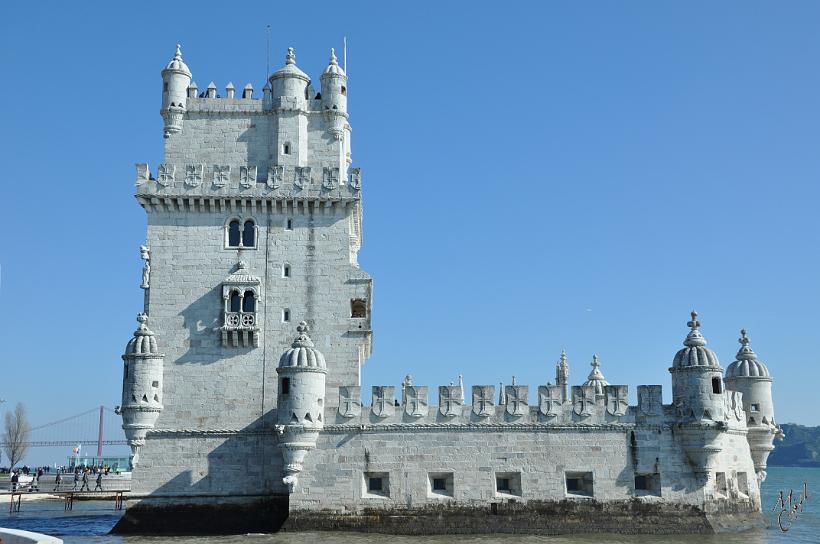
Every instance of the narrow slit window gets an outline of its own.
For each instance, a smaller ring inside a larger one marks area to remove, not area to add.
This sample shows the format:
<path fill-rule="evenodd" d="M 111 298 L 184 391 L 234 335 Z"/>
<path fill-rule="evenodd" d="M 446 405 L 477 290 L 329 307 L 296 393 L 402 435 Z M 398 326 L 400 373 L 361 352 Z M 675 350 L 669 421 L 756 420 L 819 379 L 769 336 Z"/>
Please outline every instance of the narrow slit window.
<path fill-rule="evenodd" d="M 290 310 L 288 309 L 283 309 L 282 314 L 282 321 L 285 322 L 289 322 L 290 320 Z"/>
<path fill-rule="evenodd" d="M 720 394 L 722 393 L 722 389 L 721 378 L 717 377 L 713 377 L 715 378 L 712 378 L 712 385 L 713 393 L 716 394 Z"/>
<path fill-rule="evenodd" d="M 288 395 L 290 391 L 290 379 L 287 377 L 281 379 L 281 383 L 280 392 L 283 395 Z"/>
<path fill-rule="evenodd" d="M 285 143 L 284 145 L 283 143 L 283 154 L 286 155 L 290 155 L 291 151 L 291 147 L 289 143 Z"/>
<path fill-rule="evenodd" d="M 288 218 L 286 221 L 286 225 L 285 229 L 288 230 L 293 230 L 293 222 L 292 218 Z"/>
<path fill-rule="evenodd" d="M 284 265 L 283 266 L 282 273 L 282 277 L 285 278 L 289 278 L 291 274 L 291 269 L 290 265 L 286 264 Z"/>

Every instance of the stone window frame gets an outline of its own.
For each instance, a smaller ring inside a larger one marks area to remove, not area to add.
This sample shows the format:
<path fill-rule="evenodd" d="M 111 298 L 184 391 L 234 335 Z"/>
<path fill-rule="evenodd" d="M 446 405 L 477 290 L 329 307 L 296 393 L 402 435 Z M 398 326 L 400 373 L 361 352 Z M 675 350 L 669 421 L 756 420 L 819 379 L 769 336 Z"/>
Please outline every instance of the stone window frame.
<path fill-rule="evenodd" d="M 744 471 L 738 471 L 736 474 L 736 479 L 738 492 L 740 496 L 747 499 L 750 495 L 749 480 L 748 473 Z"/>
<path fill-rule="evenodd" d="M 362 498 L 385 499 L 390 499 L 390 473 L 385 471 L 366 471 L 362 473 Z M 381 479 L 381 489 L 379 490 L 371 489 L 371 484 L 373 479 Z"/>
<path fill-rule="evenodd" d="M 284 219 L 283 226 L 284 230 L 289 231 L 295 230 L 294 229 L 294 222 L 293 217 L 287 217 Z"/>
<path fill-rule="evenodd" d="M 284 156 L 289 156 L 293 155 L 293 146 L 291 142 L 290 141 L 286 141 L 282 143 L 281 150 L 281 154 Z"/>
<path fill-rule="evenodd" d="M 282 266 L 281 270 L 282 278 L 287 279 L 288 279 L 292 277 L 292 267 L 290 263 L 286 262 L 281 265 Z"/>
<path fill-rule="evenodd" d="M 662 491 L 660 473 L 656 472 L 652 473 L 635 473 L 634 490 L 634 496 L 654 496 L 659 497 L 662 495 Z M 644 486 L 639 488 L 639 478 L 643 478 L 644 482 Z"/>
<path fill-rule="evenodd" d="M 564 475 L 565 487 L 565 495 L 569 498 L 594 498 L 594 471 L 575 470 L 573 471 L 565 471 Z M 570 489 L 569 480 L 580 480 L 580 486 L 575 489 Z"/>
<path fill-rule="evenodd" d="M 495 496 L 503 498 L 508 497 L 522 497 L 523 495 L 521 480 L 522 473 L 519 471 L 496 471 L 494 474 L 494 482 Z M 506 485 L 502 485 L 503 481 Z"/>
<path fill-rule="evenodd" d="M 247 216 L 240 214 L 236 214 L 228 217 L 224 223 L 224 234 L 223 247 L 227 250 L 257 250 L 259 245 L 259 223 L 254 216 Z M 229 234 L 230 224 L 234 221 L 238 221 L 240 229 L 239 234 L 239 245 L 233 246 L 229 244 Z M 251 221 L 253 224 L 254 245 L 250 246 L 243 245 L 244 231 L 244 226 L 247 221 Z"/>
<path fill-rule="evenodd" d="M 292 313 L 290 309 L 291 308 L 284 307 L 286 308 L 282 308 L 281 317 L 282 324 L 283 323 L 288 323 L 292 321 Z"/>
<path fill-rule="evenodd" d="M 442 471 L 444 472 L 428 472 L 427 477 L 427 494 L 428 498 L 445 499 L 449 499 L 454 497 L 454 472 Z M 444 487 L 440 489 L 436 489 L 436 484 L 440 483 L 443 479 Z"/>

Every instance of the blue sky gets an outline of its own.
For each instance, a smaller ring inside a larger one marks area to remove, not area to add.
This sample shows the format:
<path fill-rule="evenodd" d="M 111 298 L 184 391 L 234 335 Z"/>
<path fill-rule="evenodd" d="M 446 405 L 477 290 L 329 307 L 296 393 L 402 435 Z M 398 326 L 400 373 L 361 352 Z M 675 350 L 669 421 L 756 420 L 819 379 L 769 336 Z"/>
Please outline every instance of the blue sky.
<path fill-rule="evenodd" d="M 820 328 L 817 207 L 820 166 L 820 4 L 809 2 L 547 2 L 490 4 L 429 2 L 304 2 L 248 2 L 232 10 L 223 2 L 198 2 L 178 11 L 158 2 L 74 5 L 61 2 L 5 4 L 0 15 L 0 151 L 3 193 L 0 305 L 0 398 L 27 403 L 33 424 L 46 422 L 99 405 L 119 404 L 122 353 L 141 305 L 139 245 L 144 239 L 145 215 L 133 198 L 134 162 L 161 162 L 160 73 L 179 41 L 198 86 L 265 84 L 265 24 L 272 24 L 271 71 L 281 66 L 287 46 L 295 47 L 299 66 L 317 80 L 332 48 L 348 36 L 349 93 L 354 163 L 364 170 L 364 244 L 359 261 L 374 278 L 375 353 L 363 370 L 363 386 L 399 382 L 408 371 L 418 384 L 439 385 L 464 374 L 466 384 L 509 382 L 512 374 L 532 387 L 554 379 L 554 364 L 562 348 L 567 349 L 574 384 L 584 380 L 593 353 L 600 355 L 603 373 L 613 383 L 640 384 L 663 384 L 666 401 L 672 396 L 668 368 L 687 331 L 688 311 L 699 310 L 704 334 L 726 367 L 733 359 L 741 326 L 749 330 L 753 347 L 772 371 L 777 420 L 820 425 L 815 403 L 818 354 L 813 343 Z"/>

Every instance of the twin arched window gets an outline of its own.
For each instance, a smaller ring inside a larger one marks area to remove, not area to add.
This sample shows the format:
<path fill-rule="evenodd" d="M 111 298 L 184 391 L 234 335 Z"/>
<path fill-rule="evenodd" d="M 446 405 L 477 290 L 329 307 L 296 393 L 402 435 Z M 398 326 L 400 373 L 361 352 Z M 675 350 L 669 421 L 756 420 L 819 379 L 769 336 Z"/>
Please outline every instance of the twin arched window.
<path fill-rule="evenodd" d="M 229 305 L 229 311 L 235 313 L 241 312 L 246 313 L 252 313 L 256 311 L 256 300 L 254 292 L 250 290 L 246 290 L 243 295 L 238 291 L 232 291 L 230 296 Z"/>
<path fill-rule="evenodd" d="M 242 222 L 238 219 L 232 219 L 227 226 L 227 247 L 232 248 L 256 248 L 256 227 L 255 223 L 252 219 L 248 219 Z"/>

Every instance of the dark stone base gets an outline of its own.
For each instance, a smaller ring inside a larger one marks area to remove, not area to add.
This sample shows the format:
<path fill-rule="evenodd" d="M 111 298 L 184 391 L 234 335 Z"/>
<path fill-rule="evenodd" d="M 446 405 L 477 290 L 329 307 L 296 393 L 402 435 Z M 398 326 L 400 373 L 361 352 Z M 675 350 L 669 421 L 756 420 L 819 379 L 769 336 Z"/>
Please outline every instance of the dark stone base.
<path fill-rule="evenodd" d="M 263 497 L 212 497 L 146 498 L 135 504 L 127 507 L 123 516 L 111 531 L 112 534 L 131 535 L 223 535 L 254 533 L 273 533 L 279 531 L 288 515 L 288 496 L 265 496 Z"/>
<path fill-rule="evenodd" d="M 485 507 L 466 507 L 449 505 L 445 503 L 411 510 L 401 509 L 366 510 L 359 513 L 342 513 L 327 511 L 308 511 L 292 512 L 281 528 L 286 531 L 304 531 L 331 530 L 414 535 L 511 533 L 549 535 L 582 533 L 661 534 L 711 534 L 721 532 L 733 532 L 765 527 L 765 518 L 757 511 L 707 513 L 694 506 L 633 500 L 602 503 L 593 501 L 562 501 L 489 504 Z"/>
<path fill-rule="evenodd" d="M 459 506 L 446 503 L 410 509 L 400 508 L 374 509 L 342 513 L 328 510 L 288 512 L 288 496 L 238 497 L 215 496 L 211 497 L 148 497 L 127 508 L 123 517 L 112 530 L 113 534 L 156 535 L 219 535 L 257 533 L 273 533 L 279 531 L 350 531 L 409 535 L 510 533 L 548 535 L 584 533 L 659 534 L 708 534 L 739 531 L 765 527 L 765 518 L 760 512 L 744 509 L 744 505 L 722 505 L 721 511 L 707 512 L 695 506 L 636 500 L 601 503 L 592 500 L 574 501 L 538 501 L 493 503 L 478 507 Z"/>

